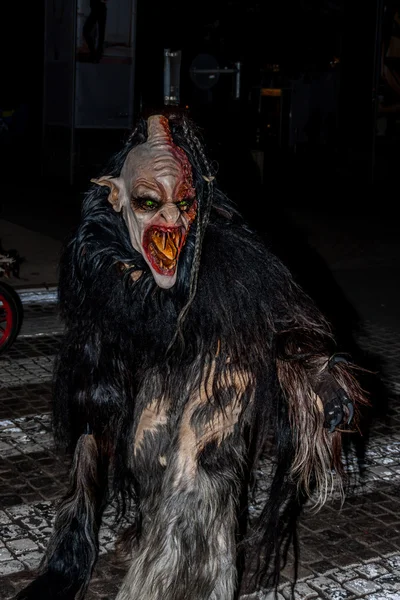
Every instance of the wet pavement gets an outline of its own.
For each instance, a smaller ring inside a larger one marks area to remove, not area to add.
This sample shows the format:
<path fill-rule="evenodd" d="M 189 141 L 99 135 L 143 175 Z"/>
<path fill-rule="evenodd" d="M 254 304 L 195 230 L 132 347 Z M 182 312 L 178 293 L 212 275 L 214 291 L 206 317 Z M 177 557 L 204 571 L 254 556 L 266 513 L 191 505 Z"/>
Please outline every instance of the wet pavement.
<path fill-rule="evenodd" d="M 400 600 L 400 325 L 396 308 L 397 296 L 398 242 L 394 241 L 393 229 L 373 238 L 365 234 L 368 244 L 358 242 L 335 229 L 330 218 L 318 224 L 318 236 L 316 230 L 317 215 L 313 213 L 305 224 L 310 230 L 309 238 L 326 261 L 336 280 L 362 315 L 356 341 L 364 353 L 379 357 L 379 378 L 386 386 L 388 408 L 375 414 L 371 427 L 361 476 L 352 447 L 347 466 L 350 484 L 343 506 L 336 496 L 319 512 L 314 514 L 306 508 L 300 522 L 300 569 L 296 595 L 297 599 L 370 600 Z M 55 286 L 47 289 L 20 290 L 26 314 L 20 336 L 7 354 L 0 357 L 0 600 L 8 600 L 29 581 L 43 554 L 53 523 L 56 503 L 65 489 L 69 470 L 69 456 L 62 457 L 54 450 L 50 422 L 51 381 L 53 360 L 63 338 L 63 328 L 58 315 Z M 114 599 L 125 569 L 116 554 L 114 545 L 118 530 L 114 520 L 115 511 L 112 506 L 106 511 L 100 535 L 100 556 L 89 590 L 88 599 Z M 259 488 L 251 511 L 255 515 L 269 480 L 270 464 L 267 457 L 258 472 Z M 283 571 L 281 599 L 288 599 L 293 572 L 290 559 Z M 261 591 L 247 598 L 266 600 L 267 592 Z M 371 222 L 369 228 L 376 231 L 376 224 Z M 360 244 L 365 255 L 360 260 Z M 385 286 L 376 284 L 384 277 Z"/>

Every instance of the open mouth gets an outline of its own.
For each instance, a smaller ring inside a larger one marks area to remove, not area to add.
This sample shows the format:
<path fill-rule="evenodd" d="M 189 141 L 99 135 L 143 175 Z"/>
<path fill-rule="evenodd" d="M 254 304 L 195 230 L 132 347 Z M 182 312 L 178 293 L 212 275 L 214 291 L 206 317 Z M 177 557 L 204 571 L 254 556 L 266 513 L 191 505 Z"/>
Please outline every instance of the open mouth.
<path fill-rule="evenodd" d="M 145 233 L 144 247 L 147 256 L 153 268 L 160 274 L 170 276 L 174 275 L 180 251 L 183 244 L 182 228 L 167 229 L 157 228 L 151 228 Z"/>

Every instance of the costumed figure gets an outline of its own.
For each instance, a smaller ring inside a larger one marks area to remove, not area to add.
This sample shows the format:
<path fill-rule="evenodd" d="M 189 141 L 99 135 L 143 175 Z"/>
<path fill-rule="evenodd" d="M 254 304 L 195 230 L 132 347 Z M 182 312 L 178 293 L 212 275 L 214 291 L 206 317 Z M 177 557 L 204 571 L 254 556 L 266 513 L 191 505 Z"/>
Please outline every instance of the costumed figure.
<path fill-rule="evenodd" d="M 288 533 L 303 498 L 310 498 L 317 508 L 324 504 L 333 486 L 342 482 L 341 433 L 357 420 L 357 405 L 365 401 L 353 367 L 338 351 L 326 321 L 280 261 L 265 248 L 217 186 L 214 174 L 193 124 L 183 115 L 170 114 L 141 119 L 122 152 L 115 156 L 106 172 L 94 181 L 84 200 L 80 226 L 65 248 L 61 263 L 59 297 L 67 332 L 55 366 L 54 425 L 56 440 L 75 449 L 69 489 L 59 506 L 53 531 L 38 577 L 19 595 L 19 599 L 68 600 L 84 598 L 98 554 L 98 533 L 106 501 L 116 500 L 123 510 L 131 500 L 136 517 L 123 538 L 130 562 L 116 600 L 232 600 L 240 589 L 241 571 L 249 560 L 247 548 L 256 547 L 255 583 L 280 571 L 279 555 L 284 534 Z M 246 491 L 267 442 L 276 466 L 266 504 L 250 534 L 243 525 Z M 257 199 L 248 198 L 257 211 Z"/>

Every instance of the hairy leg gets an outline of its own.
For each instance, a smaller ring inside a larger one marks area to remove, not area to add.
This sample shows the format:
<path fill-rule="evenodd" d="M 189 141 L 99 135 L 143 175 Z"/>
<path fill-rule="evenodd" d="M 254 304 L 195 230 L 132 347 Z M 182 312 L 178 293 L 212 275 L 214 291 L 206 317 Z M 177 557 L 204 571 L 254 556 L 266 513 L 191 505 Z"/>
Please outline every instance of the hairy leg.
<path fill-rule="evenodd" d="M 230 474 L 227 469 L 221 481 L 214 481 L 210 475 L 199 470 L 191 482 L 176 483 L 176 463 L 167 471 L 157 505 L 143 505 L 144 516 L 142 534 L 128 573 L 116 600 L 155 600 L 161 598 L 165 600 L 229 600 L 233 597 L 236 585 L 236 557 L 235 542 L 236 520 L 236 488 L 239 483 L 239 477 L 232 468 Z"/>
<path fill-rule="evenodd" d="M 108 461 L 100 454 L 94 435 L 84 434 L 79 439 L 75 450 L 68 491 L 58 507 L 55 524 L 38 577 L 26 588 L 19 593 L 16 600 L 78 600 L 84 597 L 98 553 L 98 532 L 106 489 Z"/>
<path fill-rule="evenodd" d="M 223 409 L 213 399 L 213 370 L 207 384 L 203 383 L 184 408 L 175 437 L 165 460 L 165 471 L 160 488 L 142 501 L 143 519 L 141 536 L 128 573 L 117 596 L 117 600 L 232 600 L 237 586 L 236 557 L 237 512 L 242 482 L 242 471 L 245 449 L 238 422 L 243 409 L 243 397 L 249 380 L 242 374 L 225 376 L 226 391 Z M 146 413 L 146 425 L 153 442 L 157 428 L 164 425 L 166 417 L 159 411 L 155 411 L 153 426 Z M 142 461 L 146 456 L 149 462 L 158 458 L 140 430 Z"/>

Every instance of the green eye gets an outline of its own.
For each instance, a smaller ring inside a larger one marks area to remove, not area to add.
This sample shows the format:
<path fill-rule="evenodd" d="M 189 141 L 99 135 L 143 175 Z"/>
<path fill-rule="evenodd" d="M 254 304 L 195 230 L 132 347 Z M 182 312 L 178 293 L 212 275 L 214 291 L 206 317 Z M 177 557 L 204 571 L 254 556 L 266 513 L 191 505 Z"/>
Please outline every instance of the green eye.
<path fill-rule="evenodd" d="M 160 204 L 157 200 L 150 197 L 143 197 L 141 198 L 133 199 L 134 204 L 139 208 L 140 208 L 144 210 L 153 210 Z"/>
<path fill-rule="evenodd" d="M 184 210 L 188 208 L 190 203 L 189 201 L 184 199 L 177 203 L 177 205 L 179 208 Z"/>

